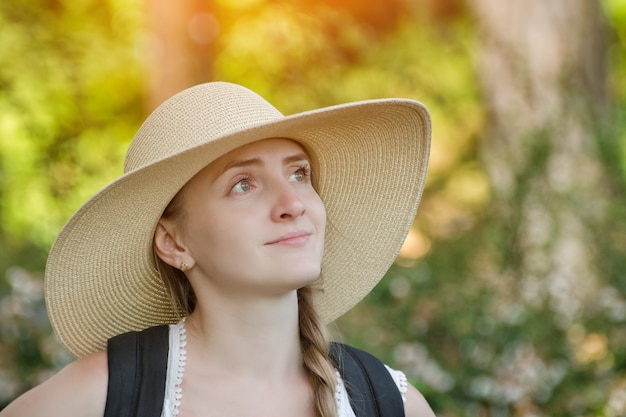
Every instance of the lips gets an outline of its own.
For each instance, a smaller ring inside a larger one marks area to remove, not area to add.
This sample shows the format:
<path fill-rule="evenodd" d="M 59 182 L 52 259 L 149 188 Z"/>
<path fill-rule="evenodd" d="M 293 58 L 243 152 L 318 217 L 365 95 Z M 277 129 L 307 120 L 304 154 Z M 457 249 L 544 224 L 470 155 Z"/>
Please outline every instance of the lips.
<path fill-rule="evenodd" d="M 291 232 L 283 235 L 276 239 L 266 243 L 265 245 L 290 245 L 295 246 L 304 244 L 308 242 L 311 234 L 310 232 L 302 231 L 297 231 L 295 232 Z"/>

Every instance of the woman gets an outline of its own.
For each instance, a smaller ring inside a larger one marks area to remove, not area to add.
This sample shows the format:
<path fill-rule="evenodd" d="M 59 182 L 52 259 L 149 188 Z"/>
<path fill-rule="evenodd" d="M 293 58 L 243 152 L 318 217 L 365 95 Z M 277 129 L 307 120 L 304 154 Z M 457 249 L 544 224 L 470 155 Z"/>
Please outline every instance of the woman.
<path fill-rule="evenodd" d="M 185 90 L 161 105 L 145 122 L 130 145 L 125 162 L 125 174 L 95 195 L 69 220 L 52 248 L 46 270 L 46 301 L 51 322 L 59 339 L 78 359 L 42 385 L 26 393 L 0 413 L 4 416 L 101 416 L 113 409 L 111 390 L 117 389 L 106 347 L 121 334 L 167 323 L 167 368 L 162 391 L 155 395 L 162 416 L 354 416 L 354 398 L 349 398 L 336 361 L 331 358 L 324 325 L 348 310 L 368 293 L 392 263 L 413 220 L 424 186 L 430 138 L 430 123 L 427 111 L 416 101 L 395 99 L 363 101 L 285 117 L 252 91 L 230 83 L 209 83 Z M 432 412 L 421 394 L 407 383 L 402 372 L 388 369 L 403 397 L 406 416 L 432 416 Z"/>

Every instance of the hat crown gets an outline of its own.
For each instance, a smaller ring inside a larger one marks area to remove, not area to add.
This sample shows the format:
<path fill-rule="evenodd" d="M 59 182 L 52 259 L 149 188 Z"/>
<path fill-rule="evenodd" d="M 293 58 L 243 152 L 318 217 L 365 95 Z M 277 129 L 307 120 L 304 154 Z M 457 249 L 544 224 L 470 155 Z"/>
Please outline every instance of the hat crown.
<path fill-rule="evenodd" d="M 136 134 L 128 149 L 124 165 L 125 173 L 150 165 L 198 146 L 259 125 L 283 118 L 283 114 L 255 92 L 241 86 L 225 82 L 213 82 L 195 86 L 180 92 L 163 103 L 148 117 Z"/>

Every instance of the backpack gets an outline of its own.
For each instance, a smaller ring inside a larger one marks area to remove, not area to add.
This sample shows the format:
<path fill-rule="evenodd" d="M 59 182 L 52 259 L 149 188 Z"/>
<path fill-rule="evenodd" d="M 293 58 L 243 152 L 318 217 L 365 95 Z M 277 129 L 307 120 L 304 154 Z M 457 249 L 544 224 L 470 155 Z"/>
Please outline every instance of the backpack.
<path fill-rule="evenodd" d="M 116 336 L 108 341 L 107 351 L 109 372 L 109 379 L 104 417 L 160 417 L 164 400 L 169 346 L 169 326 L 155 326 L 139 332 L 131 332 Z M 357 417 L 404 417 L 404 404 L 400 393 L 393 379 L 381 361 L 369 353 L 347 345 L 338 343 L 331 343 L 331 357 L 337 365 L 350 399 L 350 403 Z"/>

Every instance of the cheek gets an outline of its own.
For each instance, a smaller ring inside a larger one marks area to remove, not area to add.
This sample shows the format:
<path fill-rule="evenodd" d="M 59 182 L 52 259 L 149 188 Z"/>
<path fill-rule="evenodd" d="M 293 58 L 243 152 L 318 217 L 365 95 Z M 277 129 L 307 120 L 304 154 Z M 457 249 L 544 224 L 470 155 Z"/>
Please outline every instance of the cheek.
<path fill-rule="evenodd" d="M 250 233 L 249 230 L 257 230 L 246 223 L 246 218 L 234 219 L 234 216 L 209 216 L 196 226 L 194 231 L 190 233 L 190 244 L 189 248 L 200 268 L 206 275 L 216 277 L 225 277 L 230 276 L 237 271 L 242 264 L 242 259 L 253 259 L 255 255 L 254 244 L 256 235 Z"/>
<path fill-rule="evenodd" d="M 325 230 L 326 220 L 326 212 L 324 204 L 320 197 L 316 192 L 310 204 L 309 209 L 312 215 L 314 221 L 320 232 L 322 232 Z"/>
<path fill-rule="evenodd" d="M 205 245 L 207 251 L 218 251 L 222 248 L 231 246 L 237 242 L 241 237 L 249 226 L 246 224 L 248 220 L 245 216 L 236 215 L 236 211 L 229 211 L 215 212 L 207 211 L 203 219 L 197 220 L 194 234 L 195 236 L 194 240 Z"/>
<path fill-rule="evenodd" d="M 186 230 L 186 242 L 193 253 L 197 256 L 201 254 L 204 256 L 213 252 L 218 251 L 224 246 L 228 246 L 230 240 L 239 233 L 237 230 L 233 230 L 233 225 L 236 225 L 232 218 L 228 216 L 229 212 L 224 210 L 216 210 L 211 206 L 207 204 L 202 207 L 194 207 L 188 211 Z"/>

